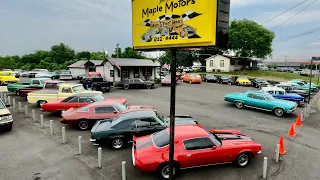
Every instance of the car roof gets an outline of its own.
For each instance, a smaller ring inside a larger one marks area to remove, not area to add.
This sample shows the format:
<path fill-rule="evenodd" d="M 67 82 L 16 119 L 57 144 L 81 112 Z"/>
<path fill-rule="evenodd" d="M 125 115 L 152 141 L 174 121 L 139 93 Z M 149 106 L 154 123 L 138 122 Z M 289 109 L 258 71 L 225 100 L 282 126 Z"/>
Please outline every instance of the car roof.
<path fill-rule="evenodd" d="M 143 118 L 147 118 L 154 117 L 156 112 L 155 110 L 149 109 L 138 109 L 134 110 L 130 110 L 126 112 L 122 115 L 123 119 L 132 119 Z"/>
<path fill-rule="evenodd" d="M 265 92 L 261 91 L 252 91 L 248 90 L 246 93 L 257 94 L 261 94 L 259 95 L 263 94 L 267 94 Z"/>
<path fill-rule="evenodd" d="M 92 97 L 98 95 L 97 93 L 88 92 L 86 93 L 78 93 L 71 96 L 75 97 Z"/>
<path fill-rule="evenodd" d="M 98 102 L 95 102 L 88 105 L 88 107 L 92 107 L 107 106 L 112 106 L 117 103 L 120 103 L 117 101 L 102 101 Z"/>
<path fill-rule="evenodd" d="M 278 87 L 272 86 L 274 87 L 262 87 L 262 90 L 267 91 L 284 91 L 284 89 Z"/>
<path fill-rule="evenodd" d="M 201 127 L 196 125 L 180 125 L 175 127 L 175 138 L 184 140 L 186 139 L 190 139 L 198 137 L 208 137 L 208 131 L 207 131 Z M 168 129 L 169 131 L 169 128 Z"/>

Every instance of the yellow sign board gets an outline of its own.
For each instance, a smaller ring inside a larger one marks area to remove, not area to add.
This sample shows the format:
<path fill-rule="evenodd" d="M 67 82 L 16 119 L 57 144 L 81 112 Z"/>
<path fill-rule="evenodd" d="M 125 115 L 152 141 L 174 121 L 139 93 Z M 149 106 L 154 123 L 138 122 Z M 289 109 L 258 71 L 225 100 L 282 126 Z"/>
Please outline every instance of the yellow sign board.
<path fill-rule="evenodd" d="M 186 47 L 194 47 L 215 46 L 216 42 L 217 18 L 218 0 L 132 0 L 133 43 L 133 47 L 137 50 L 160 49 L 179 47 L 185 48 Z"/>

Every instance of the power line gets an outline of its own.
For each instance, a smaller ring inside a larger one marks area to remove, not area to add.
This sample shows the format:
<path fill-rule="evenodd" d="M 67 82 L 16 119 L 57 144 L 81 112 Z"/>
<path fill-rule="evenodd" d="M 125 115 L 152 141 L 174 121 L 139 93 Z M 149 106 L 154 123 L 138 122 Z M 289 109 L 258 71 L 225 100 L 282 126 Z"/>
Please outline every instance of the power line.
<path fill-rule="evenodd" d="M 300 44 L 296 46 L 291 47 L 293 48 L 298 47 L 303 45 L 308 44 L 313 42 L 320 41 L 320 37 L 319 39 L 314 40 Z"/>
<path fill-rule="evenodd" d="M 273 27 L 272 31 L 276 29 L 287 22 L 293 18 L 306 9 L 316 2 L 318 0 L 314 0 L 313 2 L 308 5 L 298 12 L 283 22 L 274 28 Z"/>
<path fill-rule="evenodd" d="M 312 34 L 316 32 L 320 31 L 320 27 L 313 29 L 303 32 L 295 34 L 296 35 L 289 36 L 280 40 L 275 41 L 275 45 L 276 44 L 280 43 L 285 42 L 298 37 L 303 36 L 310 34 Z"/>
<path fill-rule="evenodd" d="M 282 15 L 289 11 L 302 4 L 307 1 L 309 0 L 305 0 L 301 2 L 292 7 L 281 13 L 276 16 L 275 16 L 272 18 L 262 23 L 263 24 L 264 24 Z"/>

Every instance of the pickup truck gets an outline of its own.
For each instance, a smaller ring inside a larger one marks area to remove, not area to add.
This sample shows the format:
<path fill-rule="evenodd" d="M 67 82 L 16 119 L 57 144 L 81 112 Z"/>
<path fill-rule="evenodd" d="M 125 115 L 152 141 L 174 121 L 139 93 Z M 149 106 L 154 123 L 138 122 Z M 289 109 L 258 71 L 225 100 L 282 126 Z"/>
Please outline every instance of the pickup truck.
<path fill-rule="evenodd" d="M 34 104 L 38 104 L 39 107 L 48 102 L 51 102 L 59 99 L 66 98 L 77 93 L 84 93 L 89 92 L 93 93 L 102 94 L 102 92 L 98 91 L 91 91 L 85 90 L 82 84 L 61 84 L 63 85 L 59 86 L 59 90 L 44 89 L 42 90 L 32 92 L 28 94 L 27 98 L 29 103 Z"/>
<path fill-rule="evenodd" d="M 15 83 L 19 82 L 19 79 L 16 78 L 13 72 L 7 71 L 1 71 L 0 74 L 0 86 L 5 85 L 12 84 L 10 83 Z"/>
<path fill-rule="evenodd" d="M 27 97 L 28 93 L 36 91 L 43 89 L 59 89 L 59 86 L 65 83 L 63 82 L 65 81 L 45 81 L 45 83 L 43 87 L 39 86 L 32 86 L 25 88 L 20 88 L 17 93 L 20 97 L 24 97 L 27 101 Z"/>
<path fill-rule="evenodd" d="M 306 99 L 302 96 L 297 94 L 292 93 L 288 93 L 283 89 L 279 87 L 262 87 L 261 91 L 263 92 L 270 93 L 274 98 L 279 99 L 291 101 L 295 102 L 300 106 L 304 104 L 305 100 Z"/>
<path fill-rule="evenodd" d="M 84 77 L 80 82 L 84 87 L 86 89 L 90 89 L 99 91 L 108 92 L 110 91 L 113 84 L 114 83 L 105 81 L 99 72 L 89 72 L 87 77 Z"/>
<path fill-rule="evenodd" d="M 1 99 L 0 100 L 0 129 L 6 129 L 4 130 L 10 131 L 12 129 L 13 119 L 13 118 L 10 111 L 9 111 L 7 107 L 10 107 L 10 105 L 5 105 Z"/>
<path fill-rule="evenodd" d="M 31 79 L 26 82 L 24 82 L 20 81 L 20 83 L 8 84 L 7 88 L 9 92 L 13 92 L 17 94 L 19 89 L 21 88 L 32 87 L 42 87 L 44 86 L 44 82 L 52 79 L 48 78 L 34 78 L 32 79 Z"/>

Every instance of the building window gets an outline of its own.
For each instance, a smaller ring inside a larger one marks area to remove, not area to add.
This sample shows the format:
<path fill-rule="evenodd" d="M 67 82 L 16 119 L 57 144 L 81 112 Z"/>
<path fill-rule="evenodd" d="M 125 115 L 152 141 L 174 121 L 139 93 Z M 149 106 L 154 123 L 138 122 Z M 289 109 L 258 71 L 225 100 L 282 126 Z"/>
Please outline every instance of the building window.
<path fill-rule="evenodd" d="M 230 62 L 231 65 L 235 65 L 235 60 L 233 59 L 231 59 Z"/>
<path fill-rule="evenodd" d="M 224 67 L 224 60 L 220 60 L 220 67 Z"/>
<path fill-rule="evenodd" d="M 213 67 L 213 60 L 210 60 L 210 67 Z"/>
<path fill-rule="evenodd" d="M 122 70 L 118 69 L 117 70 L 118 77 L 120 77 L 120 71 Z"/>
<path fill-rule="evenodd" d="M 114 77 L 114 70 L 110 70 L 110 77 Z"/>

